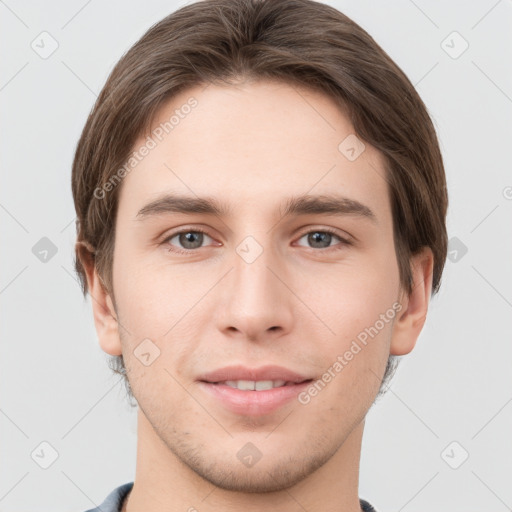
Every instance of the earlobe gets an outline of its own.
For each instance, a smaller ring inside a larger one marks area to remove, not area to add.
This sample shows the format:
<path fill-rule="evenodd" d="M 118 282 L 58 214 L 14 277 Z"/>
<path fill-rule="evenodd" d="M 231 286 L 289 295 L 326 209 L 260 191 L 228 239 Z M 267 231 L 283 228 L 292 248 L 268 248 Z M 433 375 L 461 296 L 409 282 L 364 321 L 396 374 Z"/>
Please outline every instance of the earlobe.
<path fill-rule="evenodd" d="M 89 244 L 82 242 L 78 242 L 77 246 L 79 257 L 86 274 L 89 294 L 91 298 L 91 303 L 93 311 L 94 322 L 100 345 L 103 351 L 110 355 L 114 356 L 122 354 L 117 317 L 117 313 L 110 295 L 107 291 L 96 269 L 93 250 Z"/>
<path fill-rule="evenodd" d="M 403 293 L 401 302 L 402 308 L 395 320 L 390 348 L 390 355 L 403 355 L 411 352 L 415 345 L 426 320 L 432 287 L 433 257 L 433 253 L 429 247 L 424 247 L 419 253 L 415 254 L 412 258 L 411 264 L 413 276 L 413 286 L 410 296 Z"/>

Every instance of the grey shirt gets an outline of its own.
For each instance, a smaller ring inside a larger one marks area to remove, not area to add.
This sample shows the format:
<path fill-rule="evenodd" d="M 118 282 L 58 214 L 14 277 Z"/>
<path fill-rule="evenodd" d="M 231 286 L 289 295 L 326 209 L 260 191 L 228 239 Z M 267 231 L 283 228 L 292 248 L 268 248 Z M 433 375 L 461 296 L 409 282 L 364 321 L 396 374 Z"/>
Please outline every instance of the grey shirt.
<path fill-rule="evenodd" d="M 96 508 L 85 511 L 87 512 L 121 512 L 123 502 L 126 497 L 132 488 L 134 482 L 130 482 L 122 485 L 113 490 L 105 499 L 101 505 Z M 360 498 L 360 503 L 362 512 L 378 512 L 366 501 Z"/>

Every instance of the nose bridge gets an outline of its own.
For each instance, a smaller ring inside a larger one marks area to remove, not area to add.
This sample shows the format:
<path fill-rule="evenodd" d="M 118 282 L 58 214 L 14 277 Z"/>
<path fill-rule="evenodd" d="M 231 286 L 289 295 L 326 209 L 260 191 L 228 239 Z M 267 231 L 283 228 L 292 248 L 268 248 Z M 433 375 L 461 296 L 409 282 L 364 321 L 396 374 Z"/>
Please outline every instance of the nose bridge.
<path fill-rule="evenodd" d="M 228 277 L 231 284 L 222 306 L 221 321 L 220 328 L 224 330 L 239 331 L 248 338 L 256 339 L 271 331 L 286 331 L 290 328 L 292 313 L 289 289 L 275 276 L 281 274 L 283 266 L 278 257 L 278 252 L 270 246 L 270 237 L 260 237 L 261 242 L 249 235 L 236 247 L 231 260 L 233 268 Z"/>

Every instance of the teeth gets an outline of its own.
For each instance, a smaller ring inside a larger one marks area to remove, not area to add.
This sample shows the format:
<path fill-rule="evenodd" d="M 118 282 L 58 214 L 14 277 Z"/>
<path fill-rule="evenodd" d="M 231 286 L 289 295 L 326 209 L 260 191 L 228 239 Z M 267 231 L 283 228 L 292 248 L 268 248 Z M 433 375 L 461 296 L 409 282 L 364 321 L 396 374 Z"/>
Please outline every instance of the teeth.
<path fill-rule="evenodd" d="M 219 384 L 224 384 L 230 387 L 239 389 L 240 390 L 257 390 L 255 391 L 263 390 L 267 390 L 272 389 L 276 387 L 281 387 L 285 385 L 286 381 L 282 380 L 270 381 L 254 381 L 241 380 L 237 381 L 231 381 L 219 382 Z"/>

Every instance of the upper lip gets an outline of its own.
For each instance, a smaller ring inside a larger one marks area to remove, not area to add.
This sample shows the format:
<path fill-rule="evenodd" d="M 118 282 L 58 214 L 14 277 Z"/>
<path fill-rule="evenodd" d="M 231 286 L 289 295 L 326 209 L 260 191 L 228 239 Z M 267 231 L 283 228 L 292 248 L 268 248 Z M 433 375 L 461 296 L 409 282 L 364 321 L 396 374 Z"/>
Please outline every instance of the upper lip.
<path fill-rule="evenodd" d="M 273 381 L 282 380 L 288 382 L 299 383 L 312 378 L 305 376 L 283 367 L 274 365 L 268 365 L 257 368 L 250 368 L 239 365 L 236 366 L 230 366 L 222 368 L 200 375 L 197 380 L 214 383 L 214 382 L 237 381 L 241 380 L 256 381 Z"/>

